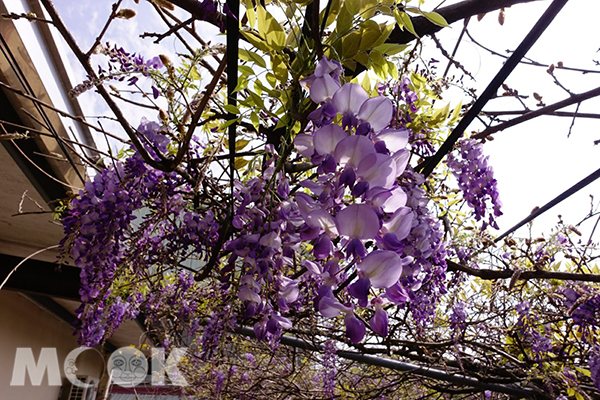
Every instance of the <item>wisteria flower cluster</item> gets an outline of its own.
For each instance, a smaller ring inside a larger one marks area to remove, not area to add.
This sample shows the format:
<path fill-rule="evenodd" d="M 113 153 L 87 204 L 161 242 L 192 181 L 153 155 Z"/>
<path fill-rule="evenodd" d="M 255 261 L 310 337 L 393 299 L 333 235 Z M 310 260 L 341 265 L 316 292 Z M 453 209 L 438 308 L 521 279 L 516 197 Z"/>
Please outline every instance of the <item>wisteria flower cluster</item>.
<path fill-rule="evenodd" d="M 483 151 L 482 144 L 473 139 L 463 139 L 457 145 L 457 150 L 458 154 L 450 153 L 448 156 L 447 165 L 458 181 L 458 184 L 463 193 L 468 205 L 474 209 L 475 218 L 477 221 L 482 220 L 482 231 L 489 225 L 496 229 L 500 229 L 494 219 L 502 215 L 497 182 L 494 176 L 492 167 L 488 165 L 488 157 L 483 155 Z M 490 207 L 486 202 L 491 202 Z"/>
<path fill-rule="evenodd" d="M 98 45 L 97 53 L 105 55 L 109 57 L 108 70 L 98 66 L 98 79 L 89 79 L 75 86 L 68 94 L 72 97 L 76 97 L 100 84 L 110 80 L 123 81 L 127 80 L 129 86 L 136 84 L 139 79 L 138 74 L 147 77 L 154 71 L 159 71 L 164 65 L 159 55 L 145 61 L 141 54 L 129 53 L 122 48 L 115 45 L 111 47 L 109 43 L 105 45 Z M 153 86 L 152 89 L 154 99 L 158 98 L 159 92 L 157 88 Z"/>
<path fill-rule="evenodd" d="M 361 341 L 365 334 L 365 325 L 354 313 L 359 308 L 370 307 L 374 312 L 369 324 L 372 330 L 383 337 L 388 335 L 388 316 L 384 308 L 386 304 L 405 305 L 410 296 L 419 297 L 415 293 L 425 280 L 431 279 L 429 266 L 437 263 L 445 272 L 445 261 L 434 257 L 443 245 L 439 238 L 431 238 L 432 225 L 424 219 L 428 211 L 420 215 L 418 209 L 425 206 L 418 190 L 409 197 L 398 181 L 406 169 L 410 154 L 407 148 L 409 132 L 405 129 L 394 129 L 390 127 L 395 112 L 391 100 L 382 96 L 370 97 L 360 85 L 352 83 L 340 84 L 341 68 L 340 64 L 323 57 L 312 75 L 302 82 L 309 90 L 311 99 L 321 106 L 308 116 L 313 122 L 313 132 L 299 135 L 294 140 L 297 151 L 317 165 L 318 178 L 300 182 L 304 190 L 294 194 L 303 222 L 300 230 L 302 239 L 313 244 L 313 259 L 302 262 L 310 273 L 323 279 L 314 305 L 326 319 L 344 314 L 347 336 L 354 342 Z M 351 281 L 345 295 L 335 297 L 337 290 L 347 280 Z"/>
<path fill-rule="evenodd" d="M 582 342 L 590 346 L 590 353 L 588 363 L 591 373 L 591 377 L 596 387 L 600 390 L 600 345 L 597 340 L 597 333 L 600 326 L 600 295 L 597 290 L 588 287 L 580 286 L 573 288 L 565 288 L 563 292 L 564 298 L 564 304 L 568 309 L 573 323 Z"/>
<path fill-rule="evenodd" d="M 80 341 L 92 347 L 111 334 L 123 319 L 134 318 L 142 308 L 150 319 L 160 310 L 176 308 L 181 320 L 189 319 L 197 305 L 183 294 L 191 288 L 190 274 L 179 275 L 177 287 L 162 284 L 163 274 L 175 272 L 180 262 L 192 256 L 205 260 L 218 237 L 218 225 L 211 211 L 202 214 L 186 209 L 183 194 L 191 191 L 188 184 L 176 173 L 165 173 L 148 167 L 137 152 L 123 163 L 116 162 L 95 176 L 71 203 L 68 212 L 63 218 L 65 237 L 61 242 L 62 250 L 72 255 L 75 265 L 82 269 L 80 294 L 83 303 L 78 310 L 81 325 L 79 329 Z M 154 148 L 165 151 L 168 139 L 158 131 L 160 125 L 143 119 L 138 131 L 144 134 Z"/>

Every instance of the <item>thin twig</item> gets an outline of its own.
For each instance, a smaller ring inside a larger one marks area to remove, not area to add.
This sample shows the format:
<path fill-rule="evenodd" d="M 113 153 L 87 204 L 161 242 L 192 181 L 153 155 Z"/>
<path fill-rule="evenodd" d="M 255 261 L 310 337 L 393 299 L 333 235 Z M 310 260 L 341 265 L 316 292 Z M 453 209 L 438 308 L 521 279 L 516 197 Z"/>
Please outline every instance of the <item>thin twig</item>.
<path fill-rule="evenodd" d="M 470 17 L 467 17 L 464 21 L 463 28 L 458 38 L 452 53 L 451 58 L 449 61 L 447 66 L 443 74 L 443 78 L 446 78 L 451 66 L 455 63 L 454 58 L 456 55 L 459 46 L 462 41 L 462 40 L 467 29 L 468 24 L 470 21 Z M 472 75 L 471 78 L 473 78 Z"/>
<path fill-rule="evenodd" d="M 550 113 L 544 114 L 548 116 L 569 117 L 585 118 L 594 119 L 600 119 L 600 114 L 586 113 L 580 113 L 559 111 L 555 111 Z M 522 115 L 531 112 L 528 110 L 518 110 L 514 111 L 483 111 L 482 113 L 493 117 L 507 115 Z"/>
<path fill-rule="evenodd" d="M 181 35 L 177 30 L 174 30 L 173 33 L 177 38 L 186 48 L 191 55 L 195 54 L 194 50 Z M 153 6 L 161 18 L 169 28 L 172 28 L 172 26 L 168 21 L 164 13 L 164 10 L 156 4 L 152 3 Z"/>
<path fill-rule="evenodd" d="M 31 254 L 25 258 L 15 266 L 0 285 L 0 289 L 1 291 L 10 277 L 21 265 L 33 257 L 45 251 L 59 247 L 59 245 L 53 245 L 37 251 Z"/>
<path fill-rule="evenodd" d="M 112 11 L 100 33 L 96 38 L 93 44 L 86 54 L 85 54 L 88 59 L 91 55 L 100 44 L 104 35 L 106 32 L 109 26 L 115 18 L 118 8 L 122 2 L 122 0 L 118 0 L 117 3 L 112 4 Z"/>
<path fill-rule="evenodd" d="M 1 17 L 5 19 L 13 19 L 11 20 L 25 19 L 31 22 L 34 21 L 50 24 L 54 23 L 52 21 L 37 17 L 34 13 L 24 14 L 26 13 L 18 14 L 12 12 L 10 13 L 4 13 L 0 14 Z"/>
<path fill-rule="evenodd" d="M 80 116 L 75 116 L 53 106 L 40 100 L 35 97 L 25 93 L 19 89 L 14 88 L 0 81 L 0 87 L 9 90 L 14 93 L 18 95 L 28 99 L 61 115 L 68 118 L 81 123 L 94 130 L 101 133 L 104 133 L 124 143 L 128 143 L 123 138 L 113 134 L 106 132 L 91 124 L 85 121 L 84 117 Z"/>
<path fill-rule="evenodd" d="M 146 32 L 141 35 L 140 34 L 140 38 L 153 37 L 157 39 L 153 43 L 158 44 L 164 39 L 173 33 L 183 28 L 187 25 L 191 23 L 197 19 L 195 17 L 191 17 L 186 20 L 182 22 L 180 22 L 175 25 L 170 26 L 170 29 L 164 33 L 160 34 L 156 33 L 152 33 Z"/>
<path fill-rule="evenodd" d="M 470 34 L 467 29 L 466 33 L 470 40 L 476 45 L 487 51 L 492 54 L 503 58 L 508 59 L 509 57 L 503 54 L 497 52 L 483 45 L 474 39 Z M 600 70 L 593 70 L 577 68 L 568 67 L 562 66 L 557 68 L 569 71 L 580 72 L 584 74 L 593 73 L 600 73 Z M 534 66 L 548 68 L 553 64 L 546 64 L 534 61 L 530 59 L 527 61 L 523 60 L 519 63 Z"/>
<path fill-rule="evenodd" d="M 48 173 L 45 171 L 29 158 L 20 148 L 15 142 L 16 141 L 12 140 L 11 141 L 16 148 L 22 155 L 25 158 L 37 169 L 45 175 L 51 179 L 62 185 L 69 187 L 76 190 L 82 190 L 82 188 L 77 187 L 61 181 Z"/>
<path fill-rule="evenodd" d="M 115 93 L 110 93 L 110 95 L 118 99 L 133 105 L 138 106 L 144 108 L 150 109 L 156 111 L 160 108 L 154 105 L 149 105 L 125 98 Z"/>
<path fill-rule="evenodd" d="M 533 271 L 524 271 L 518 276 L 518 280 L 551 279 L 569 281 L 596 282 L 600 282 L 600 274 L 571 273 L 567 272 L 559 272 L 540 270 L 535 270 Z M 466 273 L 469 275 L 478 277 L 485 280 L 510 279 L 514 276 L 514 271 L 509 269 L 503 270 L 479 269 L 473 268 L 448 260 L 447 261 L 448 271 L 458 271 Z"/>
<path fill-rule="evenodd" d="M 22 209 L 25 198 L 29 199 L 30 200 L 36 205 L 39 210 L 44 211 L 45 211 L 41 205 L 34 199 L 27 195 L 27 190 L 25 190 L 22 195 L 19 203 L 18 210 L 18 214 L 24 214 L 23 209 Z"/>
<path fill-rule="evenodd" d="M 575 111 L 573 114 L 572 120 L 570 125 L 567 137 L 570 137 L 573 128 L 577 117 L 578 117 L 578 111 L 581 105 L 581 103 L 577 103 L 577 106 Z"/>
<path fill-rule="evenodd" d="M 438 39 L 435 34 L 432 34 L 431 37 L 436 45 L 437 48 L 442 52 L 443 56 L 447 58 L 449 62 L 447 71 L 450 65 L 454 65 L 473 80 L 475 80 L 475 79 L 469 71 L 467 71 L 465 67 L 459 62 L 454 59 L 453 55 L 451 55 L 447 52 Z M 455 47 L 455 52 L 457 48 L 457 47 Z M 446 76 L 444 73 L 444 77 Z M 457 45 L 458 46 L 458 42 Z"/>
<path fill-rule="evenodd" d="M 137 150 L 146 163 L 152 167 L 160 170 L 169 172 L 174 169 L 169 166 L 165 165 L 165 163 L 154 160 L 142 144 L 136 132 L 129 123 L 106 89 L 103 85 L 96 86 L 98 91 L 119 122 Z M 91 80 L 93 81 L 97 80 L 97 75 L 95 71 L 92 67 L 88 56 L 80 49 L 75 40 L 60 17 L 51 0 L 40 0 L 54 23 L 57 29 L 64 39 L 71 50 L 85 70 Z"/>
<path fill-rule="evenodd" d="M 600 95 L 600 87 L 599 87 L 587 92 L 579 94 L 545 107 L 530 112 L 506 122 L 484 130 L 484 131 L 473 136 L 474 139 L 481 139 L 490 135 L 534 118 L 543 115 L 551 113 L 559 109 L 573 104 L 582 102 L 583 101 Z"/>

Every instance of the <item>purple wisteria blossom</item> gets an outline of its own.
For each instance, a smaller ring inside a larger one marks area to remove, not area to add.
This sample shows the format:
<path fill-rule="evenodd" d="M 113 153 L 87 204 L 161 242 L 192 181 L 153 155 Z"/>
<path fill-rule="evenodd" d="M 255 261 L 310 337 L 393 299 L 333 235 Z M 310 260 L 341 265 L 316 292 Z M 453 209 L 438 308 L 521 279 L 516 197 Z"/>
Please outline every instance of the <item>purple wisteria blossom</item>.
<path fill-rule="evenodd" d="M 370 324 L 375 332 L 383 336 L 387 335 L 387 314 L 382 305 L 386 301 L 399 305 L 421 297 L 411 290 L 418 290 L 422 283 L 437 282 L 445 270 L 440 235 L 430 242 L 428 234 L 432 232 L 430 220 L 426 219 L 418 223 L 416 209 L 428 216 L 421 203 L 415 201 L 412 207 L 407 204 L 409 198 L 399 182 L 407 167 L 410 153 L 406 150 L 410 133 L 405 129 L 396 129 L 391 126 L 394 108 L 390 100 L 382 96 L 370 97 L 359 84 L 339 82 L 338 66 L 325 58 L 320 62 L 316 72 L 304 81 L 313 101 L 320 103 L 320 108 L 313 114 L 314 131 L 298 135 L 294 141 L 297 151 L 317 165 L 318 179 L 299 183 L 305 190 L 294 195 L 305 224 L 300 227 L 301 238 L 313 241 L 315 261 L 305 262 L 308 273 L 323 280 L 314 306 L 326 319 L 344 315 L 347 337 L 353 342 L 363 340 L 365 325 L 354 313 L 359 308 L 376 309 Z M 353 301 L 345 303 L 333 293 L 353 269 L 357 277 L 346 288 Z M 430 259 L 434 254 L 442 267 L 434 273 Z M 342 269 L 351 262 L 350 270 Z M 339 124 L 333 122 L 338 115 Z M 322 118 L 326 111 L 328 118 Z"/>
<path fill-rule="evenodd" d="M 488 164 L 488 157 L 483 155 L 482 144 L 473 139 L 464 139 L 458 143 L 458 156 L 451 152 L 448 156 L 447 164 L 451 171 L 458 180 L 459 187 L 462 191 L 468 205 L 474 209 L 474 214 L 477 221 L 482 220 L 482 231 L 489 225 L 498 230 L 499 228 L 494 218 L 502 215 L 496 178 L 494 178 L 493 169 Z M 486 202 L 491 201 L 490 207 Z"/>
<path fill-rule="evenodd" d="M 597 389 L 600 390 L 600 346 L 595 345 L 590 352 L 588 364 L 590 371 L 592 380 Z"/>
<path fill-rule="evenodd" d="M 160 319 L 172 309 L 177 308 L 177 316 L 182 325 L 189 324 L 190 333 L 199 326 L 198 321 L 194 322 L 196 303 L 184 294 L 193 295 L 193 278 L 188 274 L 177 276 L 177 285 L 155 286 L 157 293 L 144 286 L 122 289 L 114 285 L 123 279 L 121 266 L 127 265 L 128 275 L 144 275 L 148 268 L 164 265 L 179 257 L 183 259 L 193 251 L 201 260 L 210 250 L 218 236 L 217 232 L 219 227 L 211 211 L 201 215 L 194 211 L 185 209 L 183 197 L 176 192 L 189 189 L 187 183 L 174 173 L 166 173 L 149 168 L 139 154 L 135 153 L 123 163 L 117 162 L 96 175 L 70 204 L 70 208 L 62 220 L 66 237 L 61 242 L 62 250 L 70 252 L 76 266 L 81 268 L 81 283 L 80 294 L 82 303 L 77 311 L 81 324 L 78 330 L 80 343 L 90 346 L 95 345 L 111 334 L 122 321 L 136 317 L 140 310 L 144 310 L 148 319 Z M 164 136 L 158 133 L 159 124 L 143 119 L 138 129 L 155 148 L 166 150 L 168 142 Z M 148 212 L 140 213 L 143 208 L 154 211 L 151 219 Z M 118 294 L 112 292 L 119 289 Z"/>
<path fill-rule="evenodd" d="M 142 55 L 134 53 L 129 53 L 119 46 L 107 44 L 99 46 L 100 53 L 109 57 L 109 61 L 107 69 L 98 66 L 98 78 L 94 79 L 90 78 L 75 86 L 68 94 L 72 97 L 76 97 L 88 90 L 107 81 L 112 80 L 121 82 L 126 80 L 129 86 L 134 85 L 138 82 L 139 76 L 150 77 L 152 73 L 157 72 L 164 67 L 160 57 L 156 56 L 146 61 Z M 155 86 L 152 87 L 154 99 L 156 99 L 159 93 Z"/>
<path fill-rule="evenodd" d="M 337 350 L 335 341 L 331 340 L 325 341 L 325 343 L 322 361 L 323 372 L 320 374 L 325 394 L 328 398 L 332 398 L 335 396 L 335 392 L 337 368 Z"/>

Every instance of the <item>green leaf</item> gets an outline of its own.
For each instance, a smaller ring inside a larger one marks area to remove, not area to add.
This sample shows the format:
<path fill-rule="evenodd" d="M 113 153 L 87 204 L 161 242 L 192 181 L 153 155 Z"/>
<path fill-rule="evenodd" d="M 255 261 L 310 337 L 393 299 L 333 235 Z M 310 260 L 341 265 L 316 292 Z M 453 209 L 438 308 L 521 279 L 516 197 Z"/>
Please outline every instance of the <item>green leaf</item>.
<path fill-rule="evenodd" d="M 239 105 L 248 108 L 252 108 L 256 105 L 254 101 L 250 98 L 245 98 L 247 99 L 239 99 L 237 100 Z"/>
<path fill-rule="evenodd" d="M 249 96 L 252 100 L 259 108 L 264 109 L 265 107 L 263 100 L 260 96 L 252 91 L 248 91 L 248 94 Z"/>
<path fill-rule="evenodd" d="M 240 139 L 236 141 L 235 148 L 236 152 L 239 151 L 243 150 L 250 142 L 250 140 L 242 139 Z"/>
<path fill-rule="evenodd" d="M 435 124 L 438 124 L 442 122 L 448 117 L 449 111 L 449 103 L 444 107 L 436 110 L 433 114 L 431 118 L 431 122 Z"/>
<path fill-rule="evenodd" d="M 368 67 L 369 63 L 369 57 L 366 52 L 362 51 L 360 52 L 359 52 L 352 58 L 355 60 L 366 67 Z"/>
<path fill-rule="evenodd" d="M 457 104 L 452 113 L 451 118 L 449 122 L 449 124 L 453 124 L 454 123 L 458 120 L 462 106 L 462 101 Z"/>
<path fill-rule="evenodd" d="M 239 56 L 242 60 L 254 62 L 255 63 L 259 66 L 263 68 L 266 68 L 266 63 L 264 59 L 256 53 L 254 52 L 243 49 L 239 49 Z"/>
<path fill-rule="evenodd" d="M 261 4 L 257 4 L 257 14 L 258 30 L 260 34 L 273 49 L 280 52 L 285 46 L 286 37 L 283 28 L 279 23 Z"/>
<path fill-rule="evenodd" d="M 253 3 L 252 0 L 246 0 L 245 2 L 246 10 L 246 14 L 250 28 L 254 28 L 254 26 L 256 22 L 256 16 Z"/>
<path fill-rule="evenodd" d="M 249 76 L 255 75 L 254 71 L 249 66 L 243 65 L 239 65 L 238 68 L 242 75 Z"/>
<path fill-rule="evenodd" d="M 379 51 L 383 54 L 388 55 L 394 55 L 399 53 L 405 50 L 405 49 L 409 46 L 404 44 L 404 45 L 388 43 L 385 43 L 380 45 L 373 48 L 373 50 Z"/>
<path fill-rule="evenodd" d="M 237 158 L 234 163 L 234 167 L 239 170 L 240 169 L 246 166 L 250 161 L 240 157 L 241 158 Z"/>
<path fill-rule="evenodd" d="M 391 75 L 394 80 L 398 80 L 399 78 L 398 69 L 396 65 L 390 61 L 387 61 L 387 65 L 389 74 Z"/>
<path fill-rule="evenodd" d="M 381 0 L 378 5 L 378 11 L 384 15 L 388 16 L 393 17 L 393 13 L 392 10 L 395 9 L 395 2 L 392 0 Z"/>
<path fill-rule="evenodd" d="M 364 74 L 364 76 L 362 81 L 360 84 L 367 93 L 370 93 L 371 91 L 371 81 L 368 76 L 368 74 Z"/>
<path fill-rule="evenodd" d="M 582 368 L 576 367 L 575 368 L 576 370 L 589 378 L 591 378 L 591 374 L 590 370 Z"/>
<path fill-rule="evenodd" d="M 403 31 L 404 29 L 404 24 L 400 16 L 400 12 L 396 9 L 394 11 L 394 17 L 399 28 Z"/>
<path fill-rule="evenodd" d="M 354 16 L 360 12 L 360 1 L 358 0 L 345 0 L 344 4 L 347 8 L 351 15 Z"/>
<path fill-rule="evenodd" d="M 360 38 L 359 50 L 363 51 L 371 49 L 381 36 L 382 33 L 378 24 L 373 21 L 369 20 L 370 21 L 365 21 L 361 24 L 362 30 Z"/>
<path fill-rule="evenodd" d="M 224 123 L 220 126 L 220 130 L 224 131 L 226 128 L 233 124 L 237 122 L 238 120 L 234 118 L 234 119 L 229 120 Z"/>
<path fill-rule="evenodd" d="M 325 24 L 326 27 L 330 25 L 334 22 L 340 11 L 341 7 L 341 0 L 333 0 L 330 7 L 328 16 L 326 21 Z M 322 21 L 325 11 L 324 9 L 322 12 L 321 10 L 320 20 Z"/>
<path fill-rule="evenodd" d="M 257 18 L 258 26 L 257 26 L 259 34 L 264 38 L 265 38 L 268 30 L 267 12 L 261 4 L 257 4 L 257 9 L 256 7 L 257 14 Z"/>
<path fill-rule="evenodd" d="M 362 51 L 370 50 L 377 41 L 381 35 L 381 32 L 377 30 L 377 31 L 369 29 L 362 32 L 364 33 L 362 34 L 360 39 L 359 50 Z"/>
<path fill-rule="evenodd" d="M 361 13 L 361 17 L 365 19 L 366 20 L 370 19 L 374 15 L 377 10 L 378 0 L 362 0 L 361 3 L 362 3 L 360 9 Z"/>
<path fill-rule="evenodd" d="M 288 35 L 286 39 L 286 47 L 294 47 L 299 45 L 300 28 L 297 26 L 292 26 L 288 33 Z"/>
<path fill-rule="evenodd" d="M 273 73 L 270 72 L 266 74 L 266 79 L 269 84 L 270 84 L 274 89 L 277 84 L 277 80 Z"/>
<path fill-rule="evenodd" d="M 279 92 L 268 88 L 259 80 L 254 81 L 254 87 L 257 94 L 261 94 L 259 93 L 264 92 L 270 94 L 268 95 L 274 98 L 279 98 Z"/>
<path fill-rule="evenodd" d="M 444 17 L 437 13 L 433 12 L 423 12 L 423 15 L 431 22 L 436 25 L 443 27 L 449 27 L 449 25 L 445 19 Z"/>
<path fill-rule="evenodd" d="M 359 50 L 360 43 L 361 39 L 361 32 L 356 31 L 345 36 L 342 40 L 342 55 L 341 53 L 343 59 L 351 59 L 356 55 Z"/>
<path fill-rule="evenodd" d="M 354 16 L 348 9 L 347 2 L 344 2 L 336 22 L 336 30 L 339 35 L 343 35 L 347 33 L 352 27 L 352 23 Z"/>
<path fill-rule="evenodd" d="M 224 109 L 228 112 L 232 114 L 240 114 L 240 110 L 235 106 L 230 104 L 228 104 L 224 106 Z"/>
<path fill-rule="evenodd" d="M 375 42 L 373 46 L 375 47 L 380 45 L 384 43 L 388 38 L 393 30 L 395 26 L 395 24 L 390 24 L 386 25 L 381 23 L 380 28 L 381 33 L 382 31 L 380 38 Z"/>
<path fill-rule="evenodd" d="M 404 12 L 402 12 L 397 10 L 394 12 L 396 20 L 400 28 L 405 28 L 411 33 L 418 38 L 419 37 L 414 29 L 413 23 L 412 22 L 409 16 Z"/>
<path fill-rule="evenodd" d="M 262 51 L 267 52 L 271 51 L 271 46 L 261 37 L 255 32 L 253 31 L 244 30 L 240 30 L 240 33 L 256 48 Z"/>
<path fill-rule="evenodd" d="M 427 80 L 422 76 L 420 74 L 412 73 L 411 76 L 411 81 L 413 85 L 414 88 L 419 91 L 426 87 L 427 85 Z"/>
<path fill-rule="evenodd" d="M 190 78 L 193 80 L 199 80 L 201 79 L 200 74 L 199 74 L 197 69 L 196 66 L 193 66 L 190 70 Z"/>
<path fill-rule="evenodd" d="M 371 61 L 372 63 L 372 67 L 376 74 L 383 78 L 385 74 L 383 68 L 384 63 L 386 63 L 386 61 L 381 53 L 377 51 L 372 51 L 370 54 Z"/>
<path fill-rule="evenodd" d="M 407 12 L 416 13 L 414 14 L 422 15 L 424 14 L 419 8 L 415 7 L 406 7 L 403 9 Z"/>
<path fill-rule="evenodd" d="M 260 125 L 260 121 L 257 113 L 256 112 L 252 112 L 250 115 L 250 118 L 253 125 L 257 132 L 259 131 Z"/>
<path fill-rule="evenodd" d="M 273 55 L 271 60 L 272 62 L 272 68 L 274 76 L 282 83 L 287 82 L 288 76 L 288 70 L 286 66 L 282 57 L 278 55 Z"/>
<path fill-rule="evenodd" d="M 247 88 L 249 82 L 247 78 L 244 76 L 243 76 L 239 78 L 238 83 L 234 90 L 235 92 L 243 90 Z"/>

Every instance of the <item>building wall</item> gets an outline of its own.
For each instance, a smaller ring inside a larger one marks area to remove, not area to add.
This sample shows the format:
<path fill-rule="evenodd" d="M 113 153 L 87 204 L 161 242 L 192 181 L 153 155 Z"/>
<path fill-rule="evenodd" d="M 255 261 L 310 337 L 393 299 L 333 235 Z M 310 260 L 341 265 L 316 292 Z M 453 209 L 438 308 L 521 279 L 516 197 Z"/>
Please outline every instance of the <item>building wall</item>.
<path fill-rule="evenodd" d="M 8 400 L 34 399 L 39 400 L 58 400 L 61 390 L 61 386 L 49 386 L 47 371 L 44 376 L 40 386 L 33 386 L 29 375 L 25 374 L 25 386 L 11 386 L 17 348 L 31 348 L 35 361 L 39 362 L 41 348 L 55 348 L 60 372 L 61 382 L 67 388 L 69 383 L 65 376 L 63 365 L 68 354 L 79 347 L 71 326 L 48 312 L 22 294 L 5 290 L 0 290 L 0 398 Z M 100 378 L 104 368 L 103 362 L 100 354 L 94 351 L 89 350 L 82 353 L 77 359 L 77 374 L 88 375 Z"/>

